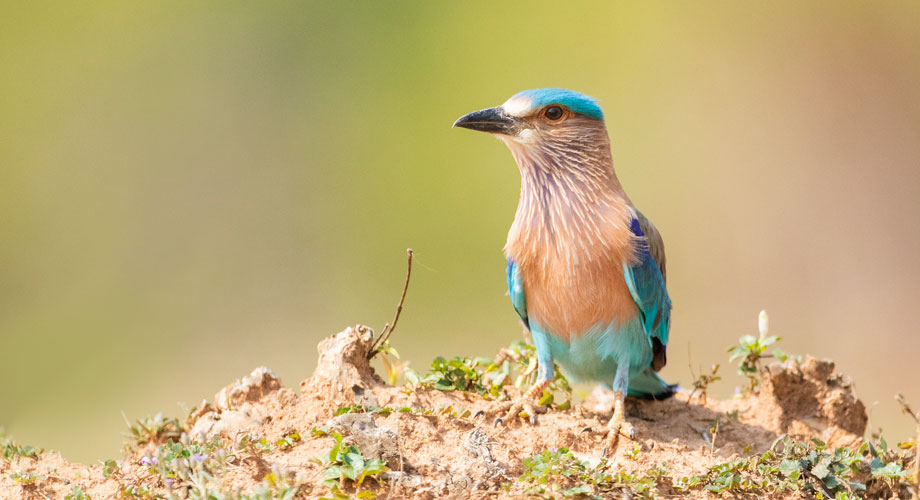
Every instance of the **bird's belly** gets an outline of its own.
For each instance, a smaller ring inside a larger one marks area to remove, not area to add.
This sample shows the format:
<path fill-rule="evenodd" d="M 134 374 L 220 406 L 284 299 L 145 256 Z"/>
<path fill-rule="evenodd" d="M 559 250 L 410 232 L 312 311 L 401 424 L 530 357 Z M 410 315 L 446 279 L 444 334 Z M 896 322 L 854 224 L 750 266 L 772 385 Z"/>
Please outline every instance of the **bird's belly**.
<path fill-rule="evenodd" d="M 652 359 L 652 350 L 648 335 L 644 332 L 640 320 L 637 318 L 622 325 L 613 324 L 595 327 L 577 336 L 571 336 L 567 341 L 542 329 L 538 322 L 531 322 L 531 331 L 535 343 L 545 342 L 555 361 L 560 364 L 567 376 L 578 381 L 595 381 L 605 383 L 611 383 L 620 363 L 628 362 L 631 374 L 649 367 Z"/>
<path fill-rule="evenodd" d="M 599 333 L 614 325 L 624 326 L 638 316 L 638 309 L 629 291 L 619 263 L 611 262 L 593 268 L 572 270 L 562 266 L 547 266 L 547 271 L 540 273 L 532 272 L 525 266 L 522 271 L 528 315 L 537 319 L 546 331 L 566 341 L 592 332 Z"/>

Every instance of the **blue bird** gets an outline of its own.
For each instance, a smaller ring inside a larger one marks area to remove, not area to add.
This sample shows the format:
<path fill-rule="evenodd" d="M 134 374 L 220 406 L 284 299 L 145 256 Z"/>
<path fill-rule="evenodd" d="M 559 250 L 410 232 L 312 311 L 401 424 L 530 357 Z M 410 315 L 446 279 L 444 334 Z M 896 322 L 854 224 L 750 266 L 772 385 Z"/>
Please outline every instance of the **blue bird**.
<path fill-rule="evenodd" d="M 615 174 L 604 117 L 596 99 L 571 90 L 548 88 L 521 91 L 500 106 L 473 112 L 458 119 L 453 126 L 494 134 L 508 146 L 519 168 L 522 179 L 519 204 L 504 249 L 508 260 L 507 282 L 512 305 L 531 334 L 539 362 L 537 382 L 508 410 L 505 421 L 524 410 L 532 416 L 534 403 L 554 377 L 554 360 L 575 380 L 599 382 L 615 393 L 614 412 L 608 426 L 607 445 L 611 450 L 620 434 L 634 439 L 636 430 L 624 419 L 625 396 L 661 399 L 671 396 L 675 389 L 655 373 L 665 365 L 670 321 L 671 302 L 666 288 L 665 255 L 661 235 L 648 219 L 634 207 Z"/>

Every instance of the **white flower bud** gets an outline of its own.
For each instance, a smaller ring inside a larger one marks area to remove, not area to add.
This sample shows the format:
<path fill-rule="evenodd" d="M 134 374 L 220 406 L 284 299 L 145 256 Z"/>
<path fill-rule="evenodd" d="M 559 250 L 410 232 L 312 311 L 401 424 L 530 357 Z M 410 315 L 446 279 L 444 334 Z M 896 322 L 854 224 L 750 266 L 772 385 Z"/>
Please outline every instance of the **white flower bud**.
<path fill-rule="evenodd" d="M 759 331 L 761 338 L 765 338 L 768 333 L 769 327 L 768 315 L 766 311 L 762 310 L 759 314 L 758 323 Z"/>

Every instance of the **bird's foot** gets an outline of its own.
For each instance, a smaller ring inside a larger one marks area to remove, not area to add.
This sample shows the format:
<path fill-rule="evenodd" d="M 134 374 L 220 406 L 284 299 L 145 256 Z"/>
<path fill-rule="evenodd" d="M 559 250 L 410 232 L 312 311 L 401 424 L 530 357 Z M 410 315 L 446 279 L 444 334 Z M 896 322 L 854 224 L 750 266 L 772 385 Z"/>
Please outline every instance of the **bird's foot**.
<path fill-rule="evenodd" d="M 539 404 L 538 399 L 542 394 L 544 389 L 550 384 L 551 380 L 543 380 L 536 383 L 520 398 L 514 401 L 503 417 L 496 418 L 493 424 L 495 426 L 511 421 L 525 413 L 530 424 L 536 426 L 536 414 L 546 412 L 546 406 Z"/>
<path fill-rule="evenodd" d="M 625 394 L 617 392 L 614 407 L 613 415 L 608 425 L 608 432 L 605 441 L 605 445 L 602 451 L 602 456 L 607 456 L 608 452 L 612 452 L 615 448 L 621 436 L 631 440 L 636 438 L 636 428 L 625 420 Z"/>
<path fill-rule="evenodd" d="M 523 397 L 514 401 L 504 415 L 495 419 L 493 426 L 502 425 L 526 414 L 528 422 L 532 425 L 536 425 L 536 413 L 541 413 L 545 412 L 545 406 L 538 404 L 533 398 Z"/>
<path fill-rule="evenodd" d="M 608 425 L 608 432 L 605 438 L 605 444 L 602 452 L 602 456 L 606 456 L 615 449 L 621 436 L 630 440 L 634 440 L 636 436 L 636 431 L 634 426 L 624 420 L 615 425 Z"/>

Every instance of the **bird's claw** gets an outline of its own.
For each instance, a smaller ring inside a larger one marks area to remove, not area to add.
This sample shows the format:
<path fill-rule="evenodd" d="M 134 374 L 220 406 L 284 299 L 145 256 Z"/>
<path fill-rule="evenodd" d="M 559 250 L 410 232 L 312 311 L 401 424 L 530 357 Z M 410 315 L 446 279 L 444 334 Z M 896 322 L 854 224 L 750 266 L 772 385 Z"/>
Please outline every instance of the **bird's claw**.
<path fill-rule="evenodd" d="M 544 389 L 551 383 L 551 379 L 545 378 L 541 378 L 525 393 L 518 399 L 513 402 L 504 417 L 500 417 L 495 419 L 492 426 L 497 426 L 507 421 L 511 421 L 524 412 L 528 415 L 528 420 L 531 425 L 536 425 L 536 412 L 544 413 L 547 408 L 543 405 L 539 404 L 538 397 L 542 394 Z"/>
<path fill-rule="evenodd" d="M 498 425 L 503 424 L 507 421 L 511 421 L 519 416 L 523 413 L 527 414 L 530 425 L 536 425 L 536 414 L 543 406 L 536 403 L 531 399 L 526 397 L 513 402 L 503 417 L 499 417 L 494 420 L 493 426 L 497 427 Z"/>
<path fill-rule="evenodd" d="M 605 445 L 602 451 L 602 456 L 607 456 L 609 451 L 614 450 L 619 440 L 619 436 L 632 440 L 634 440 L 636 436 L 636 431 L 634 426 L 625 421 L 624 417 L 615 415 L 608 427 L 608 432 L 605 441 Z"/>

